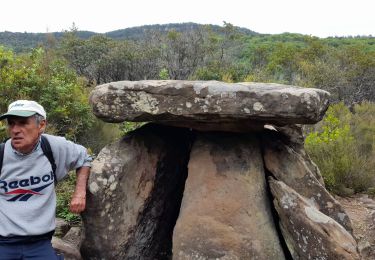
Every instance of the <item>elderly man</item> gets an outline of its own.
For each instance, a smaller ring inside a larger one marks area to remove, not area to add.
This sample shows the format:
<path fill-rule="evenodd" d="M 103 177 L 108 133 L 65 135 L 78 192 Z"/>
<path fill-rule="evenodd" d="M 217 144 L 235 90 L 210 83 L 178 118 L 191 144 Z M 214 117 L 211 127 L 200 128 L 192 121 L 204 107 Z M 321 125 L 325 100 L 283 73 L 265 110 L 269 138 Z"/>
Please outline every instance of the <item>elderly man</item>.
<path fill-rule="evenodd" d="M 86 186 L 90 171 L 91 158 L 87 155 L 87 150 L 82 146 L 57 136 L 43 134 L 46 127 L 46 113 L 43 107 L 36 102 L 27 100 L 18 100 L 9 105 L 8 112 L 0 116 L 0 120 L 6 119 L 10 139 L 3 144 L 3 162 L 0 171 L 0 260 L 7 259 L 28 259 L 41 260 L 58 259 L 51 245 L 51 240 L 55 227 L 55 213 L 56 205 L 55 182 L 65 177 L 70 170 L 76 170 L 77 180 L 74 193 L 71 200 L 70 209 L 72 213 L 80 213 L 85 209 L 86 201 Z M 44 151 L 49 147 L 49 154 Z"/>

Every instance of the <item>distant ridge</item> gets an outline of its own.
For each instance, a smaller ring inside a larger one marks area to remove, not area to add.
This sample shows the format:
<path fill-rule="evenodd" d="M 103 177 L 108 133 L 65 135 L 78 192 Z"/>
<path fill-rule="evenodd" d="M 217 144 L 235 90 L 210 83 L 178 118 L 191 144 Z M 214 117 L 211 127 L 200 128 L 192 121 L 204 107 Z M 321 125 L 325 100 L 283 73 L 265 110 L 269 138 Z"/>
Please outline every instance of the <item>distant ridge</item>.
<path fill-rule="evenodd" d="M 209 26 L 214 32 L 221 33 L 224 27 L 216 25 L 206 25 L 194 23 L 171 23 L 167 24 L 161 24 L 147 25 L 117 30 L 105 33 L 107 37 L 115 39 L 139 39 L 144 37 L 146 33 L 151 31 L 166 32 L 173 30 L 180 32 L 195 30 L 199 29 L 202 26 Z M 241 33 L 247 35 L 257 35 L 260 34 L 249 29 L 241 27 L 234 27 Z"/>
<path fill-rule="evenodd" d="M 12 49 L 16 52 L 26 51 L 36 47 L 47 42 L 47 35 L 53 35 L 56 40 L 60 40 L 64 34 L 64 32 L 41 33 L 13 32 L 5 31 L 0 33 L 0 45 L 2 45 Z M 77 32 L 79 38 L 85 39 L 89 38 L 97 33 L 86 31 Z"/>
<path fill-rule="evenodd" d="M 154 31 L 164 33 L 173 30 L 180 32 L 195 30 L 202 26 L 209 26 L 211 30 L 217 33 L 222 33 L 224 26 L 212 25 L 206 25 L 194 23 L 171 23 L 167 24 L 160 24 L 139 26 L 107 32 L 103 34 L 89 31 L 77 31 L 77 36 L 82 39 L 87 39 L 95 35 L 104 35 L 109 38 L 115 39 L 132 40 L 136 40 L 144 38 L 149 32 Z M 0 44 L 17 52 L 27 51 L 38 46 L 47 43 L 47 35 L 53 35 L 58 42 L 64 34 L 64 32 L 41 33 L 13 32 L 5 31 L 0 33 Z M 246 28 L 239 27 L 235 27 L 239 32 L 245 35 L 257 35 L 259 34 Z"/>

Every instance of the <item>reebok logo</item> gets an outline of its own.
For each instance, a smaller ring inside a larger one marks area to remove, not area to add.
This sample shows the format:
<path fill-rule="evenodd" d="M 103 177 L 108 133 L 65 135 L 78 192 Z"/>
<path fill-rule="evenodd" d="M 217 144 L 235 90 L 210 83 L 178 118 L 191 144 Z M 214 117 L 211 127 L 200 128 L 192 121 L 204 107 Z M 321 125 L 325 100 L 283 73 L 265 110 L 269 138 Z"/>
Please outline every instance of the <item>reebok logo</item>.
<path fill-rule="evenodd" d="M 34 195 L 44 195 L 39 192 L 50 185 L 54 183 L 53 173 L 52 171 L 48 174 L 46 174 L 41 177 L 33 176 L 29 176 L 31 178 L 8 182 L 4 181 L 0 181 L 0 187 L 4 192 L 5 195 L 17 195 L 7 201 L 26 201 Z M 34 189 L 28 189 L 29 186 L 40 184 L 40 183 L 45 184 Z"/>
<path fill-rule="evenodd" d="M 53 182 L 49 183 L 40 187 L 28 190 L 29 189 L 17 189 L 10 192 L 6 192 L 5 194 L 7 195 L 11 195 L 15 194 L 17 195 L 11 198 L 6 201 L 13 201 L 13 202 L 18 200 L 21 201 L 26 201 L 31 197 L 34 195 L 44 195 L 38 192 L 49 186 L 54 183 Z"/>

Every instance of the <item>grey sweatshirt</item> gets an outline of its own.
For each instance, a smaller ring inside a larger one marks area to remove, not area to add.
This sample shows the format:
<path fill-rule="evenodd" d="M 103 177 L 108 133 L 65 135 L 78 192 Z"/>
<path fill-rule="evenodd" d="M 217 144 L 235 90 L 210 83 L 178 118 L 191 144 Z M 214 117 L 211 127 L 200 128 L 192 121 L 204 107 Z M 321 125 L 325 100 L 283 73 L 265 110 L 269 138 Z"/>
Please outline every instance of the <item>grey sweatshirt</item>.
<path fill-rule="evenodd" d="M 55 229 L 55 220 L 56 198 L 52 168 L 50 163 L 45 155 L 44 155 L 39 143 L 32 153 L 25 155 L 19 154 L 13 149 L 9 139 L 5 145 L 3 164 L 0 177 L 0 236 L 23 236 L 38 235 L 50 232 Z M 88 156 L 86 148 L 60 137 L 44 134 L 50 143 L 57 168 L 56 173 L 57 180 L 60 180 L 66 176 L 69 171 L 85 166 L 90 166 L 91 161 L 91 157 Z"/>

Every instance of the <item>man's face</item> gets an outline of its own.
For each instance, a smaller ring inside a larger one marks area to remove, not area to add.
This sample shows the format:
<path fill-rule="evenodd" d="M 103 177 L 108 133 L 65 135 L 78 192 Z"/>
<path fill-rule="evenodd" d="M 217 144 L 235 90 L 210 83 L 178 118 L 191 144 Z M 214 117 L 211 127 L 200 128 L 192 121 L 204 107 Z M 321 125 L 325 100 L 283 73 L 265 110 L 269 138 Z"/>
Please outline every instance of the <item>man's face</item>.
<path fill-rule="evenodd" d="M 28 117 L 19 117 L 13 116 L 15 117 L 9 117 L 7 121 L 8 121 L 8 128 L 9 134 L 11 138 L 11 143 L 14 149 L 22 153 L 27 153 L 31 152 L 38 141 L 40 134 L 44 131 L 46 123 L 44 119 L 38 125 L 34 116 Z"/>

